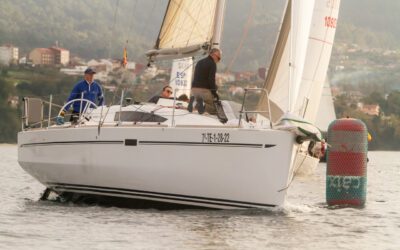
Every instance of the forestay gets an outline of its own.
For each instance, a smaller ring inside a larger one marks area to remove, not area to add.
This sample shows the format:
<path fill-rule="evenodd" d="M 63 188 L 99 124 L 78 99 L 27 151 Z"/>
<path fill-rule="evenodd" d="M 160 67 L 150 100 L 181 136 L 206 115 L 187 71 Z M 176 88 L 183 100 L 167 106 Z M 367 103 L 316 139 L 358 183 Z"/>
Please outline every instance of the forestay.
<path fill-rule="evenodd" d="M 215 25 L 215 21 L 217 10 L 218 0 L 198 0 L 194 1 L 190 0 L 170 0 L 167 9 L 161 29 L 154 48 L 146 53 L 150 61 L 173 59 L 187 57 L 208 51 L 211 45 L 213 37 Z"/>

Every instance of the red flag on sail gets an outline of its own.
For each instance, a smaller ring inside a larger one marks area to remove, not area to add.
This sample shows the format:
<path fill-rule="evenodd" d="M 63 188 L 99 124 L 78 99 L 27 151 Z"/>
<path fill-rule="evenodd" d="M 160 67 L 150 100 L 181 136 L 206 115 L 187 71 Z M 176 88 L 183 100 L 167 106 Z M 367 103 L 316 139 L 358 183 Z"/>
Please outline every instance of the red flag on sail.
<path fill-rule="evenodd" d="M 124 53 L 122 61 L 123 67 L 126 68 L 127 64 L 127 47 L 125 47 Z"/>

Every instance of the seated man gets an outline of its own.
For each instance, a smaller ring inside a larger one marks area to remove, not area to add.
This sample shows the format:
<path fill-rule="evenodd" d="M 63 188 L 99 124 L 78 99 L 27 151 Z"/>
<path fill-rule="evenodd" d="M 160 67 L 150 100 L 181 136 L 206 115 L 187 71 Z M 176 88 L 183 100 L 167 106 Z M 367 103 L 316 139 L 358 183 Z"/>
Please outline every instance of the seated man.
<path fill-rule="evenodd" d="M 94 75 L 96 72 L 92 69 L 89 68 L 84 71 L 85 80 L 81 81 L 76 84 L 72 90 L 70 95 L 66 102 L 68 102 L 72 100 L 81 98 L 83 92 L 83 99 L 91 101 L 97 104 L 97 101 L 99 101 L 98 106 L 104 105 L 104 99 L 102 90 L 100 84 L 94 81 Z M 82 112 L 86 105 L 87 101 L 82 101 L 82 104 L 80 101 L 76 101 L 66 106 L 64 110 L 61 111 L 61 116 L 64 117 L 64 116 L 71 105 L 72 104 L 73 108 L 72 113 L 70 120 L 71 122 L 73 120 L 73 116 Z M 90 105 L 89 108 L 94 108 L 94 105 Z M 63 120 L 63 118 L 61 122 L 62 124 Z"/>
<path fill-rule="evenodd" d="M 161 96 L 157 95 L 159 96 L 154 96 L 147 102 L 157 103 L 160 98 L 164 98 L 169 99 L 173 92 L 172 88 L 168 85 L 164 87 L 163 88 L 161 94 Z"/>

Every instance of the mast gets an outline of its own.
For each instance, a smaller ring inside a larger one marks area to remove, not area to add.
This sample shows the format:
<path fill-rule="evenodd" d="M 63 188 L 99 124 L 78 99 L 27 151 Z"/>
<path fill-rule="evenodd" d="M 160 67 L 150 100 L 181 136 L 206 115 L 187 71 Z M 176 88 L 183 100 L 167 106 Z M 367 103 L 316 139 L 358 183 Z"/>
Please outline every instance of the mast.
<path fill-rule="evenodd" d="M 225 0 L 217 0 L 217 4 L 216 13 L 214 34 L 212 42 L 211 48 L 220 48 L 220 46 L 222 39 L 223 25 L 224 21 L 225 7 Z"/>

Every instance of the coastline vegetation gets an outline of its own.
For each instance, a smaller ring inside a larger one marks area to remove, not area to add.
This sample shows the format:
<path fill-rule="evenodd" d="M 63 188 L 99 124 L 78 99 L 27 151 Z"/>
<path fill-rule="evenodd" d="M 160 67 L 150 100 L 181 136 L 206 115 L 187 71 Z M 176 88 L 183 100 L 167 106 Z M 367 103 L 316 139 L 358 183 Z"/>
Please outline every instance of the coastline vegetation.
<path fill-rule="evenodd" d="M 57 104 L 63 104 L 67 98 L 75 83 L 81 80 L 82 76 L 71 76 L 60 73 L 57 67 L 33 67 L 26 65 L 20 65 L 0 68 L 0 111 L 2 115 L 2 119 L 0 119 L 0 143 L 16 143 L 17 139 L 17 133 L 21 130 L 22 97 L 38 97 L 48 100 L 51 93 L 53 96 L 53 102 Z M 384 94 L 378 91 L 374 91 L 360 100 L 353 99 L 351 95 L 344 93 L 336 97 L 335 104 L 336 114 L 338 118 L 349 117 L 360 119 L 367 125 L 368 130 L 372 137 L 372 141 L 369 145 L 369 150 L 400 150 L 400 91 L 396 90 L 392 90 L 389 94 Z M 162 83 L 153 79 L 146 82 L 142 82 L 136 85 L 130 90 L 130 94 L 134 96 L 134 101 L 145 101 L 161 87 Z M 356 106 L 359 101 L 365 104 L 377 104 L 381 107 L 379 116 L 373 116 L 362 113 Z M 110 104 L 119 98 L 121 88 L 130 88 L 126 83 L 117 87 L 115 92 L 105 91 L 106 99 L 106 104 Z M 345 89 L 353 89 L 356 87 L 344 86 Z M 140 87 L 146 84 L 147 88 Z M 18 104 L 15 103 L 16 99 L 17 96 Z M 225 93 L 222 98 L 226 99 Z"/>

